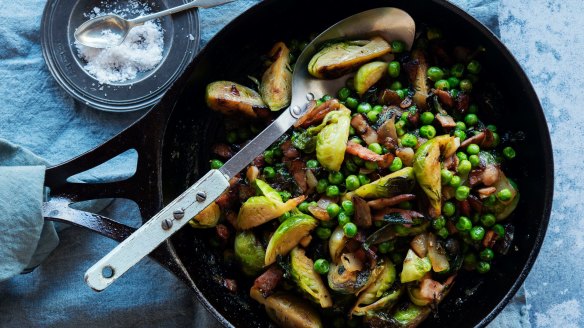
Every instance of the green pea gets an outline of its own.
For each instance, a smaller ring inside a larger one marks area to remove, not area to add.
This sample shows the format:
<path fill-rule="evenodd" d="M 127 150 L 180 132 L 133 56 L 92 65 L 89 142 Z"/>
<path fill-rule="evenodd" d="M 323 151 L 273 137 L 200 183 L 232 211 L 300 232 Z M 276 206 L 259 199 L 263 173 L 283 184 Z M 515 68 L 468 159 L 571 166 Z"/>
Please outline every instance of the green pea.
<path fill-rule="evenodd" d="M 328 181 L 332 184 L 333 184 L 337 185 L 342 183 L 344 179 L 344 177 L 342 173 L 340 172 L 330 172 L 328 176 Z"/>
<path fill-rule="evenodd" d="M 263 175 L 268 179 L 272 179 L 275 177 L 276 173 L 273 167 L 268 166 L 263 168 Z"/>
<path fill-rule="evenodd" d="M 458 173 L 462 175 L 467 175 L 470 171 L 472 167 L 472 165 L 470 161 L 465 159 L 460 161 L 457 169 Z"/>
<path fill-rule="evenodd" d="M 350 141 L 360 144 L 364 143 L 362 142 L 364 141 L 360 138 L 356 136 L 355 136 L 351 138 Z"/>
<path fill-rule="evenodd" d="M 437 233 L 441 238 L 446 239 L 449 235 L 449 233 L 447 229 L 446 228 L 442 228 L 438 230 Z"/>
<path fill-rule="evenodd" d="M 402 83 L 398 81 L 395 81 L 391 83 L 390 88 L 392 90 L 396 91 L 402 89 Z"/>
<path fill-rule="evenodd" d="M 405 51 L 406 49 L 406 43 L 400 40 L 395 40 L 391 42 L 391 49 L 392 53 L 401 53 Z"/>
<path fill-rule="evenodd" d="M 403 166 L 402 160 L 398 157 L 397 156 L 393 159 L 392 163 L 389 168 L 390 171 L 393 172 L 400 170 Z"/>
<path fill-rule="evenodd" d="M 480 258 L 485 261 L 491 261 L 494 257 L 494 252 L 489 248 L 485 248 L 484 250 L 480 252 Z"/>
<path fill-rule="evenodd" d="M 408 133 L 404 135 L 401 140 L 402 146 L 407 147 L 414 147 L 417 145 L 417 141 L 418 141 L 416 136 Z"/>
<path fill-rule="evenodd" d="M 365 102 L 363 102 L 359 104 L 357 108 L 357 112 L 363 114 L 367 114 L 370 110 L 371 112 L 372 107 L 369 103 Z"/>
<path fill-rule="evenodd" d="M 465 140 L 466 138 L 466 133 L 462 130 L 455 130 L 453 134 L 454 134 L 454 136 L 459 138 L 461 142 Z"/>
<path fill-rule="evenodd" d="M 388 65 L 388 70 L 390 77 L 395 78 L 397 78 L 400 74 L 401 66 L 399 62 L 395 61 L 391 61 Z"/>
<path fill-rule="evenodd" d="M 354 223 L 350 222 L 343 226 L 344 235 L 350 238 L 354 237 L 357 233 L 358 230 L 356 225 Z"/>
<path fill-rule="evenodd" d="M 371 143 L 368 147 L 368 149 L 376 153 L 377 154 L 382 154 L 383 152 L 381 145 L 378 143 Z"/>
<path fill-rule="evenodd" d="M 450 179 L 449 185 L 454 188 L 458 188 L 459 187 L 461 183 L 461 179 L 458 175 L 454 175 L 451 180 Z"/>
<path fill-rule="evenodd" d="M 315 230 L 317 237 L 322 240 L 326 240 L 329 239 L 332 233 L 331 234 L 331 229 L 323 227 L 317 227 Z"/>
<path fill-rule="evenodd" d="M 380 113 L 373 110 L 372 110 L 367 113 L 366 114 L 366 115 L 368 119 L 371 123 L 376 123 L 378 119 L 379 114 Z"/>
<path fill-rule="evenodd" d="M 350 109 L 356 109 L 359 104 L 358 100 L 355 98 L 351 97 L 347 97 L 345 101 L 346 106 Z"/>
<path fill-rule="evenodd" d="M 456 99 L 458 97 L 459 93 L 459 91 L 455 89 L 451 89 L 453 90 L 450 90 L 450 94 L 453 99 Z"/>
<path fill-rule="evenodd" d="M 310 203 L 305 201 L 298 205 L 297 209 L 304 213 L 308 213 L 308 208 L 310 205 Z"/>
<path fill-rule="evenodd" d="M 237 133 L 235 131 L 231 131 L 227 133 L 226 138 L 228 143 L 233 144 L 237 142 L 238 136 L 237 138 Z"/>
<path fill-rule="evenodd" d="M 325 259 L 317 259 L 314 263 L 314 269 L 317 273 L 322 274 L 327 274 L 330 269 L 330 265 L 328 261 Z"/>
<path fill-rule="evenodd" d="M 324 193 L 329 185 L 327 180 L 325 179 L 320 179 L 317 183 L 316 189 L 318 193 Z"/>
<path fill-rule="evenodd" d="M 432 223 L 433 228 L 438 231 L 439 230 L 445 227 L 446 221 L 444 217 L 445 216 L 439 216 L 433 220 Z"/>
<path fill-rule="evenodd" d="M 467 64 L 467 70 L 472 74 L 478 74 L 481 70 L 481 65 L 477 60 L 473 60 Z"/>
<path fill-rule="evenodd" d="M 274 154 L 272 150 L 265 150 L 263 156 L 264 154 L 264 161 L 269 164 L 272 164 L 274 161 Z"/>
<path fill-rule="evenodd" d="M 427 125 L 432 124 L 434 120 L 435 117 L 433 113 L 428 111 L 429 112 L 423 112 L 420 116 L 420 120 L 422 124 Z"/>
<path fill-rule="evenodd" d="M 341 206 L 343 210 L 346 214 L 350 216 L 354 214 L 354 210 L 355 211 L 353 202 L 350 200 L 344 200 L 343 202 L 342 200 Z"/>
<path fill-rule="evenodd" d="M 214 159 L 210 161 L 210 165 L 211 169 L 218 169 L 222 167 L 224 165 L 223 162 L 217 159 Z"/>
<path fill-rule="evenodd" d="M 435 82 L 434 87 L 437 89 L 444 90 L 448 90 L 450 89 L 450 85 L 448 81 L 446 80 L 439 80 Z"/>
<path fill-rule="evenodd" d="M 484 274 L 490 271 L 490 265 L 488 262 L 480 261 L 477 265 L 476 269 L 478 273 Z"/>
<path fill-rule="evenodd" d="M 290 192 L 286 191 L 280 191 L 279 194 L 281 197 L 283 201 L 284 202 L 288 201 L 291 197 L 292 196 Z"/>
<path fill-rule="evenodd" d="M 325 102 L 329 100 L 333 98 L 329 95 L 327 94 L 326 94 L 325 95 L 321 97 L 321 99 L 324 103 Z"/>
<path fill-rule="evenodd" d="M 375 105 L 374 107 L 373 105 L 372 111 L 374 111 L 378 113 L 378 114 L 382 112 L 383 110 L 383 106 L 381 105 Z"/>
<path fill-rule="evenodd" d="M 460 186 L 456 189 L 455 194 L 455 198 L 459 201 L 463 201 L 467 199 L 470 193 L 470 188 L 466 186 Z"/>
<path fill-rule="evenodd" d="M 505 228 L 500 224 L 495 224 L 492 229 L 498 236 L 504 236 L 505 232 Z"/>
<path fill-rule="evenodd" d="M 356 189 L 360 187 L 359 178 L 355 175 L 350 175 L 346 178 L 345 182 L 347 190 L 351 191 Z"/>
<path fill-rule="evenodd" d="M 476 114 L 474 114 L 470 113 L 466 115 L 464 119 L 465 123 L 469 126 L 473 126 L 477 124 L 478 122 L 478 118 Z"/>
<path fill-rule="evenodd" d="M 456 153 L 457 158 L 458 156 L 459 161 L 468 160 L 468 157 L 464 152 L 460 151 Z"/>
<path fill-rule="evenodd" d="M 486 214 L 484 214 L 480 219 L 481 222 L 483 226 L 487 227 L 491 227 L 492 226 L 496 223 L 496 219 L 495 215 L 488 213 Z"/>
<path fill-rule="evenodd" d="M 306 162 L 306 166 L 309 168 L 314 169 L 319 167 L 320 166 L 318 161 L 313 159 L 311 160 L 309 160 Z"/>
<path fill-rule="evenodd" d="M 392 249 L 394 245 L 391 244 L 393 243 L 387 242 L 383 242 L 378 245 L 378 250 L 381 254 L 385 254 L 390 252 Z"/>
<path fill-rule="evenodd" d="M 366 161 L 365 164 L 365 168 L 371 170 L 377 170 L 378 168 L 378 164 L 375 162 L 370 161 Z"/>
<path fill-rule="evenodd" d="M 335 203 L 330 203 L 327 207 L 326 209 L 329 216 L 329 217 L 333 218 L 337 217 L 341 210 L 340 206 Z"/>
<path fill-rule="evenodd" d="M 453 172 L 450 171 L 446 169 L 442 169 L 441 172 L 441 181 L 442 185 L 446 185 L 450 182 L 454 175 Z"/>
<path fill-rule="evenodd" d="M 452 67 L 450 72 L 452 76 L 459 78 L 460 78 L 463 76 L 464 72 L 464 65 L 459 63 L 457 64 L 456 64 Z"/>
<path fill-rule="evenodd" d="M 508 189 L 507 188 L 500 190 L 497 194 L 497 198 L 502 201 L 508 201 L 511 199 L 512 195 L 511 191 Z"/>
<path fill-rule="evenodd" d="M 495 125 L 491 124 L 489 124 L 488 126 L 487 124 L 487 129 L 493 132 L 496 132 L 497 131 L 497 127 Z"/>
<path fill-rule="evenodd" d="M 433 67 L 428 68 L 427 73 L 428 78 L 433 81 L 435 82 L 440 80 L 443 78 L 444 74 L 443 70 L 438 67 L 433 66 Z"/>
<path fill-rule="evenodd" d="M 495 146 L 499 145 L 500 141 L 500 137 L 498 133 L 494 132 L 493 133 L 493 147 L 497 147 Z"/>
<path fill-rule="evenodd" d="M 351 95 L 351 91 L 349 88 L 345 87 L 344 87 L 340 89 L 339 90 L 337 94 L 338 98 L 338 99 L 342 101 L 346 101 L 349 96 Z"/>
<path fill-rule="evenodd" d="M 329 197 L 336 197 L 340 194 L 340 190 L 338 186 L 334 185 L 329 185 L 326 189 L 326 195 Z"/>
<path fill-rule="evenodd" d="M 360 185 L 365 185 L 369 183 L 370 183 L 370 179 L 365 175 L 361 174 L 358 175 Z"/>
<path fill-rule="evenodd" d="M 469 92 L 472 91 L 473 85 L 471 81 L 467 79 L 463 79 L 462 81 L 461 79 L 459 86 L 461 90 L 465 92 Z"/>
<path fill-rule="evenodd" d="M 357 172 L 359 169 L 357 165 L 354 162 L 350 161 L 346 161 L 345 163 L 345 167 L 349 173 Z"/>
<path fill-rule="evenodd" d="M 278 218 L 278 219 L 280 222 L 284 222 L 286 220 L 291 217 L 291 213 L 289 212 L 287 212 L 285 213 Z"/>
<path fill-rule="evenodd" d="M 467 153 L 470 155 L 477 155 L 480 151 L 480 147 L 476 144 L 470 144 L 467 148 Z"/>
<path fill-rule="evenodd" d="M 338 222 L 341 227 L 342 227 L 346 224 L 350 222 L 350 216 L 346 213 L 342 211 L 341 211 L 337 217 Z"/>
<path fill-rule="evenodd" d="M 357 165 L 359 166 L 363 166 L 365 161 L 362 159 L 356 156 L 355 156 L 353 157 L 352 158 L 353 162 Z"/>
<path fill-rule="evenodd" d="M 423 138 L 431 139 L 435 137 L 436 135 L 436 129 L 431 125 L 425 125 L 420 128 L 420 136 L 425 137 Z"/>
<path fill-rule="evenodd" d="M 441 39 L 443 35 L 441 30 L 433 27 L 434 28 L 429 28 L 427 31 L 427 36 L 428 40 L 432 40 Z"/>
<path fill-rule="evenodd" d="M 455 130 L 461 130 L 463 131 L 467 129 L 466 124 L 462 121 L 457 121 L 456 123 Z"/>
<path fill-rule="evenodd" d="M 473 168 L 478 166 L 480 163 L 480 159 L 478 155 L 470 155 L 468 160 Z"/>
<path fill-rule="evenodd" d="M 458 87 L 460 83 L 460 81 L 457 77 L 451 76 L 453 77 L 449 77 L 447 80 L 451 89 L 452 87 L 453 89 Z"/>
<path fill-rule="evenodd" d="M 502 152 L 503 152 L 503 156 L 507 159 L 510 160 L 516 157 L 516 153 L 514 149 L 513 148 L 508 146 L 509 147 L 505 147 Z"/>
<path fill-rule="evenodd" d="M 468 217 L 464 216 L 460 216 L 456 224 L 456 228 L 460 231 L 465 232 L 463 231 L 468 231 L 472 229 L 472 223 Z"/>
<path fill-rule="evenodd" d="M 493 206 L 495 204 L 496 200 L 496 196 L 494 195 L 489 195 L 483 202 L 483 204 L 487 206 Z"/>
<path fill-rule="evenodd" d="M 443 214 L 447 217 L 449 217 L 453 216 L 456 210 L 456 205 L 455 207 L 454 203 L 448 201 L 444 203 L 442 210 Z"/>

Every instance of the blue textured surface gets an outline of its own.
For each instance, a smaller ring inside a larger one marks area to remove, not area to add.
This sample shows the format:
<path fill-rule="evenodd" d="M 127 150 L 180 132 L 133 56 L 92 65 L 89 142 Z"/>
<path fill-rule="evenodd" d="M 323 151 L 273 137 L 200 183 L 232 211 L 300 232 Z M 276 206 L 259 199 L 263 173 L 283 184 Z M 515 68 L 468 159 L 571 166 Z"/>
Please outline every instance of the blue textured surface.
<path fill-rule="evenodd" d="M 523 306 L 524 297 L 520 294 L 512 307 L 491 326 L 498 327 L 536 326 L 541 327 L 584 327 L 582 312 L 582 252 L 584 248 L 583 219 L 578 215 L 584 212 L 584 207 L 579 199 L 582 194 L 582 179 L 578 175 L 584 165 L 579 156 L 584 150 L 580 142 L 584 116 L 577 106 L 583 103 L 584 96 L 579 87 L 582 83 L 583 64 L 579 57 L 583 50 L 584 8 L 580 0 L 533 0 L 526 5 L 514 0 L 453 0 L 496 31 L 499 21 L 501 38 L 519 60 L 532 80 L 544 107 L 552 136 L 556 161 L 556 190 L 550 226 L 542 252 L 525 284 L 527 305 Z M 51 326 L 74 327 L 90 324 L 97 327 L 128 326 L 207 326 L 213 322 L 187 289 L 170 274 L 149 260 L 144 260 L 103 293 L 93 293 L 83 282 L 83 272 L 116 244 L 112 241 L 76 228 L 70 228 L 60 233 L 61 244 L 37 270 L 30 274 L 16 277 L 0 284 L 0 321 L 2 326 Z M 116 114 L 99 112 L 76 103 L 60 89 L 47 70 L 41 55 L 38 37 L 39 24 L 45 0 L 0 1 L 0 93 L 0 137 L 28 148 L 53 164 L 83 153 L 106 140 L 137 119 L 142 113 Z M 202 41 L 206 42 L 227 22 L 257 1 L 241 1 L 201 12 Z M 129 202 L 115 201 L 103 214 L 135 227 L 140 221 L 137 208 Z M 123 176 L 132 171 L 133 165 L 124 165 L 130 158 L 126 157 L 101 167 L 96 176 Z"/>

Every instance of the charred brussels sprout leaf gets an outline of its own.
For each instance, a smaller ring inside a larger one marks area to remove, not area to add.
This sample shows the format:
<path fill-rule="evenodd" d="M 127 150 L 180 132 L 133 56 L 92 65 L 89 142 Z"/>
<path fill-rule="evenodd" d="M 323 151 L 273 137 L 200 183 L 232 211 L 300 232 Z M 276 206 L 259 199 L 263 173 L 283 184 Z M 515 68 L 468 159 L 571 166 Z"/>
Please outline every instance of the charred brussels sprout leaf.
<path fill-rule="evenodd" d="M 373 273 L 374 281 L 360 294 L 352 311 L 352 315 L 364 315 L 372 311 L 377 311 L 392 305 L 393 302 L 388 302 L 389 298 L 385 298 L 391 295 L 391 299 L 395 302 L 400 292 L 388 292 L 395 282 L 396 276 L 396 272 L 395 267 L 389 259 L 384 259 L 383 263 L 374 269 Z"/>
<path fill-rule="evenodd" d="M 252 231 L 242 231 L 236 235 L 234 243 L 234 252 L 236 257 L 242 266 L 242 271 L 246 274 L 250 276 L 256 275 L 262 271 L 264 265 L 265 251 L 255 236 Z"/>
<path fill-rule="evenodd" d="M 347 141 L 349 136 L 350 124 L 351 119 L 350 114 L 350 110 L 342 106 L 340 110 L 328 113 L 323 123 L 326 124 L 318 134 L 316 144 L 316 153 L 317 159 L 323 166 L 325 168 L 331 171 L 339 171 L 343 162 L 345 154 Z"/>
<path fill-rule="evenodd" d="M 258 118 L 258 111 L 267 109 L 267 107 L 257 92 L 240 84 L 228 81 L 218 81 L 209 84 L 206 89 L 206 95 L 205 97 L 207 105 L 212 109 L 226 115 L 243 115 L 252 118 Z"/>
<path fill-rule="evenodd" d="M 363 95 L 367 90 L 384 77 L 387 72 L 387 63 L 379 61 L 375 61 L 364 65 L 360 67 L 355 76 L 354 81 L 355 89 L 359 95 Z"/>
<path fill-rule="evenodd" d="M 363 198 L 375 198 L 392 197 L 396 195 L 410 192 L 413 188 L 415 183 L 413 171 L 412 167 L 407 167 L 385 176 L 373 182 L 362 186 L 355 191 L 355 194 Z"/>
<path fill-rule="evenodd" d="M 307 197 L 303 195 L 298 197 L 291 199 L 284 203 L 280 201 L 276 201 L 266 196 L 260 196 L 250 197 L 241 207 L 238 215 L 237 224 L 240 229 L 246 230 L 257 226 L 276 218 L 293 209 Z"/>
<path fill-rule="evenodd" d="M 287 219 L 281 223 L 270 239 L 266 252 L 265 261 L 265 266 L 275 262 L 278 255 L 286 255 L 306 236 L 318 225 L 318 221 L 312 217 L 304 214 L 297 214 Z"/>
<path fill-rule="evenodd" d="M 303 151 L 306 153 L 313 153 L 316 148 L 316 136 L 311 133 L 307 130 L 303 130 L 305 131 L 299 132 L 294 131 L 291 140 L 294 147 Z"/>
<path fill-rule="evenodd" d="M 259 290 L 253 287 L 250 291 L 250 296 L 255 300 L 264 305 L 268 315 L 278 326 L 288 328 L 319 328 L 323 326 L 317 312 L 303 300 L 286 293 L 277 293 L 265 298 L 264 298 Z"/>
<path fill-rule="evenodd" d="M 315 77 L 327 79 L 337 78 L 374 59 L 382 56 L 390 52 L 391 48 L 387 42 L 382 37 L 375 37 L 370 40 L 346 41 L 330 44 L 314 55 L 308 65 L 309 73 Z"/>
<path fill-rule="evenodd" d="M 270 51 L 269 56 L 273 62 L 263 74 L 259 90 L 263 100 L 272 111 L 277 111 L 290 105 L 291 93 L 292 74 L 290 67 L 290 52 L 284 43 L 278 41 Z"/>
<path fill-rule="evenodd" d="M 306 256 L 304 250 L 297 247 L 290 252 L 291 276 L 303 293 L 307 295 L 310 299 L 318 304 L 323 308 L 327 308 L 332 306 L 332 299 L 330 294 L 323 282 L 319 274 L 314 269 L 314 264 L 312 260 Z"/>
<path fill-rule="evenodd" d="M 417 256 L 413 250 L 409 249 L 405 259 L 404 258 L 403 267 L 400 277 L 401 282 L 404 283 L 414 281 L 421 279 L 424 275 L 432 269 L 430 261 L 428 257 L 421 258 Z"/>
<path fill-rule="evenodd" d="M 219 220 L 221 215 L 221 211 L 219 206 L 214 202 L 206 208 L 192 219 L 188 223 L 194 228 L 208 228 L 216 226 Z"/>

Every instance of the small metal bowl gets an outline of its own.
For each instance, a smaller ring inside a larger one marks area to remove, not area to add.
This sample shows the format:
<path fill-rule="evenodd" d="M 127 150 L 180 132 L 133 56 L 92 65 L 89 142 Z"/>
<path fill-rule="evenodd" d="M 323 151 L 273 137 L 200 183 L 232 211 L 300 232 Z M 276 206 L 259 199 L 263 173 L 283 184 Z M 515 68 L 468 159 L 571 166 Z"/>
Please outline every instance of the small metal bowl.
<path fill-rule="evenodd" d="M 126 112 L 148 108 L 157 103 L 166 91 L 182 73 L 198 51 L 200 37 L 198 11 L 191 10 L 161 18 L 160 21 L 164 36 L 163 60 L 153 69 L 146 72 L 140 72 L 134 79 L 102 85 L 84 69 L 85 61 L 79 57 L 74 37 L 74 31 L 82 23 L 88 19 L 84 14 L 91 12 L 95 7 L 103 9 L 103 2 L 99 0 L 80 0 L 76 1 L 60 0 L 48 0 L 45 6 L 41 23 L 41 44 L 44 58 L 51 73 L 59 84 L 72 96 L 79 101 L 98 110 L 113 112 Z M 137 0 L 149 5 L 153 11 L 159 11 L 185 3 L 187 0 Z M 121 0 L 116 6 L 124 6 Z"/>

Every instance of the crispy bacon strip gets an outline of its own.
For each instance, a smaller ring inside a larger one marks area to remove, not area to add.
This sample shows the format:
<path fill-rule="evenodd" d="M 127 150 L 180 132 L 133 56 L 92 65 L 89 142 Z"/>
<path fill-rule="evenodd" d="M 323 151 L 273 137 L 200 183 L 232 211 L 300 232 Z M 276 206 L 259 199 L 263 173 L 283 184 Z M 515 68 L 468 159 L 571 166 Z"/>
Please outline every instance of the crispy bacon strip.
<path fill-rule="evenodd" d="M 451 129 L 455 127 L 456 127 L 456 123 L 452 117 L 448 115 L 444 114 L 437 114 L 435 117 L 436 119 L 441 125 L 444 129 Z"/>
<path fill-rule="evenodd" d="M 400 203 L 407 201 L 413 200 L 417 197 L 413 194 L 401 194 L 403 195 L 399 195 L 389 198 L 382 198 L 369 201 L 367 203 L 371 209 L 379 210 L 388 207 L 394 206 Z"/>
<path fill-rule="evenodd" d="M 315 106 L 315 103 L 311 102 L 310 106 L 314 106 L 307 111 L 294 125 L 294 127 L 301 127 L 306 128 L 312 125 L 320 124 L 326 115 L 331 111 L 339 109 L 341 104 L 339 103 L 337 99 L 330 99 L 319 106 Z"/>
<path fill-rule="evenodd" d="M 376 131 L 369 126 L 366 119 L 362 114 L 357 114 L 359 115 L 355 115 L 351 121 L 351 125 L 367 144 L 376 143 L 378 142 L 378 136 Z"/>
<path fill-rule="evenodd" d="M 461 148 L 465 148 L 469 145 L 472 144 L 476 144 L 480 146 L 481 146 L 483 141 L 485 138 L 485 132 L 483 131 L 471 137 L 464 140 L 460 145 Z"/>
<path fill-rule="evenodd" d="M 439 89 L 432 89 L 432 92 L 438 96 L 438 98 L 442 104 L 447 106 L 449 107 L 453 107 L 454 103 L 454 100 L 449 92 Z"/>
<path fill-rule="evenodd" d="M 293 176 L 296 183 L 303 193 L 307 191 L 308 189 L 307 179 L 306 172 L 306 168 L 305 164 L 302 160 L 298 159 L 297 159 L 290 162 L 289 169 L 290 172 Z"/>
<path fill-rule="evenodd" d="M 261 275 L 255 280 L 252 288 L 259 290 L 263 297 L 266 298 L 272 294 L 277 286 L 281 280 L 283 276 L 283 272 L 279 268 L 274 265 L 272 265 Z"/>
<path fill-rule="evenodd" d="M 393 163 L 394 155 L 390 153 L 384 155 L 380 155 L 374 152 L 367 148 L 362 146 L 355 142 L 349 141 L 347 144 L 346 153 L 356 156 L 364 160 L 371 161 L 378 163 L 379 167 L 383 168 L 387 168 Z"/>
<path fill-rule="evenodd" d="M 228 159 L 232 157 L 234 154 L 232 150 L 229 145 L 221 143 L 213 145 L 212 150 L 213 153 L 224 159 Z"/>

